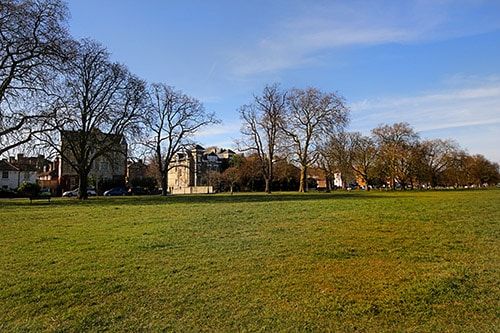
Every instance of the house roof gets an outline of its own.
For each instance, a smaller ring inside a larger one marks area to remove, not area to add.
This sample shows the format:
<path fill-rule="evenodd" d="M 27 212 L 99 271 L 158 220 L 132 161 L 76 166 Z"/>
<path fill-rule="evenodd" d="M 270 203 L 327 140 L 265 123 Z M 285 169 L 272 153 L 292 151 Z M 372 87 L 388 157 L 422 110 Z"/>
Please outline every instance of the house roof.
<path fill-rule="evenodd" d="M 4 160 L 0 160 L 0 171 L 19 171 L 19 169 L 10 163 Z"/>

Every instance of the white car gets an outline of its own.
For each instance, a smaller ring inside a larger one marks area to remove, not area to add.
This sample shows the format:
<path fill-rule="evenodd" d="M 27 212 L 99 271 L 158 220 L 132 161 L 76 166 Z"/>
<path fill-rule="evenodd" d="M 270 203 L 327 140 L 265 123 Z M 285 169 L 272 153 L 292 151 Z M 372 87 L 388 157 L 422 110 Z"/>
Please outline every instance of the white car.
<path fill-rule="evenodd" d="M 63 197 L 71 197 L 78 196 L 78 188 L 75 189 L 70 191 L 67 191 L 62 194 Z M 96 196 L 97 194 L 94 188 L 88 188 L 87 191 L 87 195 L 90 196 Z"/>

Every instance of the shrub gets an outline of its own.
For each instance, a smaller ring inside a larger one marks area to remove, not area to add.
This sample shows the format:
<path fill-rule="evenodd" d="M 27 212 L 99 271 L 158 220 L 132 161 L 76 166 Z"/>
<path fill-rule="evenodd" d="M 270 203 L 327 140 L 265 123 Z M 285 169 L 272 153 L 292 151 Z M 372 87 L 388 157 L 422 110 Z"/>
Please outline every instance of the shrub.
<path fill-rule="evenodd" d="M 0 188 L 0 198 L 12 198 L 16 197 L 16 193 L 13 191 L 9 189 Z"/>
<path fill-rule="evenodd" d="M 157 182 L 155 178 L 153 177 L 145 177 L 143 178 L 134 178 L 129 181 L 130 186 L 135 187 L 139 187 L 146 188 L 151 191 L 155 189 L 157 186 Z"/>
<path fill-rule="evenodd" d="M 39 193 L 41 189 L 39 185 L 35 183 L 23 182 L 19 187 L 17 191 L 20 194 L 23 196 L 37 196 Z"/>

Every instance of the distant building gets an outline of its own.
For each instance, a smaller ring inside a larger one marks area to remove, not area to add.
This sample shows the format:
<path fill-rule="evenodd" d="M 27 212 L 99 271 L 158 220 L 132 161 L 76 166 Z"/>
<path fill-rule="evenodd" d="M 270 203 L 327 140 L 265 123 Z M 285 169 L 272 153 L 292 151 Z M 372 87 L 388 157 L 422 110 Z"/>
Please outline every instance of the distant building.
<path fill-rule="evenodd" d="M 149 168 L 147 164 L 144 163 L 142 159 L 137 160 L 139 161 L 129 161 L 127 165 L 127 182 L 131 182 L 129 181 L 134 180 L 140 179 L 141 180 L 147 177 L 148 177 L 148 172 Z"/>
<path fill-rule="evenodd" d="M 327 190 L 333 188 L 344 188 L 344 182 L 342 178 L 342 174 L 339 172 L 333 173 L 333 179 L 328 179 L 327 181 L 327 176 L 325 171 L 321 169 L 317 168 L 309 168 L 309 178 L 316 181 L 316 190 Z M 333 184 L 330 182 L 333 180 Z"/>
<path fill-rule="evenodd" d="M 335 173 L 334 174 L 334 186 L 337 187 L 341 188 L 344 187 L 344 183 L 342 178 L 342 174 L 339 172 Z"/>
<path fill-rule="evenodd" d="M 9 156 L 9 163 L 15 166 L 21 170 L 27 170 L 41 172 L 48 166 L 52 163 L 50 160 L 46 159 L 44 155 L 39 154 L 38 156 L 34 157 L 28 157 L 21 153 L 16 156 Z"/>
<path fill-rule="evenodd" d="M 59 184 L 59 158 L 56 158 L 54 161 L 44 167 L 43 170 L 38 172 L 38 182 L 41 188 L 49 188 L 54 195 L 58 195 L 62 194 Z"/>
<path fill-rule="evenodd" d="M 23 182 L 36 183 L 37 179 L 37 174 L 35 168 L 29 167 L 25 167 L 22 169 L 16 166 L 4 159 L 5 160 L 0 160 L 0 187 L 4 189 L 9 189 L 13 190 L 18 188 Z"/>
<path fill-rule="evenodd" d="M 171 162 L 174 166 L 168 173 L 169 192 L 174 193 L 202 193 L 211 192 L 210 175 L 211 172 L 223 172 L 229 165 L 229 161 L 236 153 L 229 149 L 220 149 L 216 147 L 211 147 L 206 149 L 200 145 L 196 145 L 191 150 L 187 150 L 177 153 Z M 204 187 L 205 188 L 196 190 L 194 188 Z"/>
<path fill-rule="evenodd" d="M 16 188 L 23 182 L 38 183 L 43 188 L 50 188 L 53 194 L 55 193 L 59 183 L 57 167 L 58 169 L 58 158 L 53 162 L 48 159 L 43 155 L 39 155 L 35 157 L 29 157 L 22 154 L 18 154 L 15 156 L 10 156 L 8 160 L 3 160 L 11 166 L 9 169 L 15 168 L 20 173 L 15 175 L 11 174 L 7 177 L 7 173 L 3 174 L 5 183 L 8 178 L 10 184 L 9 188 Z M 2 165 L 5 169 L 5 164 Z"/>
<path fill-rule="evenodd" d="M 125 139 L 122 135 L 106 134 L 98 131 L 97 135 L 99 139 L 95 142 L 105 142 L 110 145 L 105 154 L 97 158 L 93 161 L 89 175 L 89 180 L 97 183 L 101 181 L 107 181 L 122 182 L 124 185 L 127 171 L 127 144 Z M 59 183 L 63 191 L 73 189 L 78 186 L 78 174 L 67 160 L 61 158 L 59 162 Z M 75 162 L 75 158 L 71 153 L 71 145 L 70 140 L 78 140 L 78 131 L 67 131 L 62 135 L 61 146 L 61 150 L 65 153 L 65 157 Z M 101 147 L 93 147 L 98 150 Z"/>

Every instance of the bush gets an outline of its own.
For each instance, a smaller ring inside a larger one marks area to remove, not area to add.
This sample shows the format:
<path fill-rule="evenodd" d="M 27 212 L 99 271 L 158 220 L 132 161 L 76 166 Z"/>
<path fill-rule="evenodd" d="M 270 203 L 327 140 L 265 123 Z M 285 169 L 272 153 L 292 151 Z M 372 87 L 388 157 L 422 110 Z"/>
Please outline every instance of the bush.
<path fill-rule="evenodd" d="M 16 197 L 17 193 L 9 189 L 0 188 L 0 198 L 12 198 Z"/>
<path fill-rule="evenodd" d="M 153 177 L 145 177 L 143 178 L 134 178 L 129 181 L 129 185 L 133 187 L 139 187 L 146 188 L 150 191 L 153 191 L 157 186 L 157 182 L 155 178 Z"/>
<path fill-rule="evenodd" d="M 20 194 L 23 196 L 37 196 L 39 193 L 41 189 L 39 185 L 35 183 L 33 183 L 23 182 L 19 187 L 17 191 Z"/>

